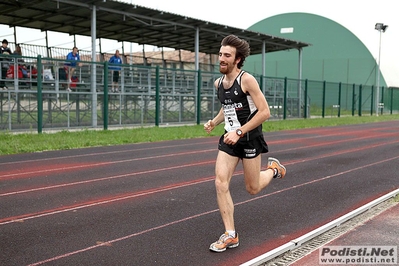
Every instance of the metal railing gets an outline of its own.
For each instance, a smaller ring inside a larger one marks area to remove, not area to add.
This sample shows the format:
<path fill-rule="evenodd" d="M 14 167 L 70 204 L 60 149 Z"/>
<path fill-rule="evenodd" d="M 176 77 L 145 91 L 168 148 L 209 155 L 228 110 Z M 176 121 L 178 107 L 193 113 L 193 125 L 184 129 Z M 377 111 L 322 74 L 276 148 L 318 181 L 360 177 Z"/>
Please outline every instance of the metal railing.
<path fill-rule="evenodd" d="M 188 70 L 194 70 L 195 65 L 194 62 L 186 62 L 170 59 L 162 59 L 162 53 L 161 50 L 158 54 L 148 53 L 151 55 L 144 54 L 140 55 L 130 54 L 120 54 L 126 64 L 130 64 L 144 66 L 152 66 L 154 67 L 159 66 L 165 68 L 176 68 Z M 52 47 L 47 47 L 42 45 L 26 44 L 19 44 L 21 48 L 23 56 L 30 57 L 36 57 L 40 55 L 43 57 L 64 60 L 68 53 L 72 51 L 72 48 Z M 204 56 L 200 61 L 199 66 L 202 71 L 214 71 L 215 65 L 208 62 L 212 60 Z M 96 52 L 96 61 L 101 62 L 108 61 L 113 55 L 113 53 Z M 92 52 L 89 50 L 79 49 L 79 54 L 82 61 L 92 61 Z M 10 51 L 15 51 L 16 44 L 10 41 L 8 47 L 12 50 Z"/>
<path fill-rule="evenodd" d="M 130 65 L 120 65 L 120 76 L 118 82 L 118 92 L 112 92 L 113 65 L 106 62 L 81 61 L 82 65 L 77 67 L 71 80 L 68 76 L 68 69 L 65 60 L 38 57 L 19 57 L 2 55 L 0 59 L 1 66 L 6 66 L 7 76 L 2 75 L 0 81 L 5 83 L 7 90 L 0 90 L 0 131 L 21 131 L 66 130 L 74 128 L 100 128 L 176 124 L 198 124 L 214 117 L 221 108 L 215 92 L 213 83 L 221 74 L 217 72 L 212 72 Z M 272 119 L 280 119 L 352 115 L 374 114 L 375 87 L 352 84 L 337 83 L 256 76 L 270 107 Z M 395 106 L 399 99 L 398 88 L 382 88 L 380 92 L 381 106 L 380 114 L 397 112 L 399 107 Z M 68 91 L 68 86 L 73 91 Z"/>

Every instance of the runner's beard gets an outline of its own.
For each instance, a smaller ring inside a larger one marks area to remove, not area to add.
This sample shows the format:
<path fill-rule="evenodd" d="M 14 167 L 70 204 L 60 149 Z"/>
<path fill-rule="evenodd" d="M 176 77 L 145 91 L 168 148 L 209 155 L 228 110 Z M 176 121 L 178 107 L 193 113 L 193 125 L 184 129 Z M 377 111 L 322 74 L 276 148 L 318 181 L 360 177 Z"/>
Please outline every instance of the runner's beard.
<path fill-rule="evenodd" d="M 223 68 L 220 64 L 219 67 L 219 69 L 220 73 L 225 74 L 231 73 L 234 68 L 234 63 L 233 65 L 227 64 L 228 65 L 223 65 Z"/>

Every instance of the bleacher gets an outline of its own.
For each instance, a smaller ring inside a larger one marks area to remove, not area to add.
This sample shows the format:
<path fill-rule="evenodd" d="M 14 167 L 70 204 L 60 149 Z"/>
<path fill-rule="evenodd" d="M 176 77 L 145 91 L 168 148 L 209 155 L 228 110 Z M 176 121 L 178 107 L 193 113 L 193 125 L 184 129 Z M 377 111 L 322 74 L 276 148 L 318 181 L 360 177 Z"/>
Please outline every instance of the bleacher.
<path fill-rule="evenodd" d="M 130 67 L 121 69 L 121 85 L 127 89 L 121 91 L 130 91 L 134 90 L 134 82 L 138 81 L 137 87 L 141 89 L 145 87 L 147 82 L 143 82 L 143 71 L 145 76 L 148 74 L 146 70 L 132 72 L 132 66 L 137 67 L 154 67 L 158 66 L 164 69 L 169 68 L 179 70 L 194 70 L 194 57 L 192 53 L 187 51 L 168 51 L 166 56 L 160 54 L 160 52 L 146 52 L 145 57 L 143 53 L 121 55 L 123 62 Z M 42 56 L 43 64 L 42 72 L 50 71 L 56 83 L 52 83 L 44 78 L 42 86 L 50 88 L 50 84 L 59 90 L 66 87 L 67 81 L 60 76 L 66 56 L 72 49 L 56 47 L 49 47 L 27 44 L 19 44 L 22 49 L 24 64 L 28 70 L 36 69 L 38 55 Z M 91 68 L 96 67 L 96 77 L 97 91 L 104 90 L 101 87 L 104 79 L 103 62 L 108 61 L 113 54 L 107 53 L 97 53 L 95 64 L 91 60 L 91 51 L 79 49 L 79 53 L 83 66 L 77 68 L 76 78 L 78 79 L 78 83 L 72 85 L 78 89 L 82 87 L 85 88 L 91 83 Z M 213 58 L 207 58 L 204 54 L 200 58 L 200 67 L 202 71 L 214 71 L 215 66 L 208 63 L 216 60 Z M 22 83 L 14 82 L 14 87 L 10 82 L 13 77 L 9 77 L 8 82 L 11 88 L 21 88 L 27 85 L 32 85 L 33 81 L 26 82 Z M 16 44 L 9 41 L 9 47 L 12 51 L 15 50 Z M 175 60 L 177 57 L 186 60 L 186 62 Z M 184 81 L 179 80 L 180 85 L 183 86 Z M 185 72 L 181 75 L 185 81 Z M 174 81 L 170 81 L 169 83 L 175 83 Z M 165 84 L 164 87 L 170 87 Z M 111 76 L 107 78 L 111 80 Z M 166 79 L 164 83 L 168 83 Z"/>
<path fill-rule="evenodd" d="M 0 90 L 0 130 L 23 130 L 35 128 L 38 124 L 38 110 L 42 110 L 43 128 L 55 128 L 59 129 L 102 126 L 103 120 L 105 88 L 108 91 L 109 125 L 141 125 L 154 122 L 156 106 L 159 102 L 162 106 L 160 119 L 162 123 L 191 121 L 195 121 L 196 111 L 197 71 L 166 67 L 178 66 L 191 68 L 195 66 L 193 62 L 179 62 L 160 60 L 156 58 L 147 58 L 139 60 L 140 56 L 125 56 L 123 60 L 133 59 L 134 64 L 123 64 L 121 68 L 118 93 L 111 92 L 112 76 L 112 70 L 105 71 L 105 64 L 113 54 L 97 54 L 97 62 L 91 62 L 91 51 L 79 51 L 81 58 L 82 66 L 76 66 L 73 82 L 69 85 L 73 91 L 67 92 L 68 80 L 64 72 L 66 54 L 70 52 L 69 49 L 28 45 L 21 44 L 23 57 L 0 55 L 0 59 L 7 59 L 13 70 L 4 79 L 9 90 Z M 220 109 L 216 105 L 212 79 L 213 81 L 219 75 L 212 72 L 204 72 L 202 93 L 204 97 L 204 109 L 212 108 L 212 112 L 206 112 L 209 117 Z M 8 43 L 12 51 L 15 47 L 15 43 Z M 159 100 L 157 100 L 157 82 L 159 86 Z M 38 81 L 38 67 L 42 73 Z M 28 75 L 20 74 L 20 70 L 26 71 Z M 157 76 L 156 66 L 160 68 Z M 38 90 L 40 81 L 41 94 Z M 95 72 L 95 79 L 93 84 L 93 74 Z"/>

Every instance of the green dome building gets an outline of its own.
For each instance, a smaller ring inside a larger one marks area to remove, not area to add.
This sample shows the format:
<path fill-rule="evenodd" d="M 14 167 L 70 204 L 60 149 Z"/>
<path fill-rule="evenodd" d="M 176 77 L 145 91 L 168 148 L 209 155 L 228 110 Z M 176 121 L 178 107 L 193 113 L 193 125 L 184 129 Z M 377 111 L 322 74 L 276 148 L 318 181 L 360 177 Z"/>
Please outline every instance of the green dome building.
<path fill-rule="evenodd" d="M 368 49 L 353 33 L 338 23 L 322 16 L 306 13 L 286 13 L 267 18 L 251 26 L 248 30 L 264 33 L 277 37 L 309 43 L 309 47 L 303 48 L 301 52 L 293 49 L 286 51 L 267 53 L 265 57 L 265 74 L 266 80 L 263 88 L 271 104 L 275 116 L 281 116 L 280 108 L 286 104 L 288 111 L 283 117 L 306 117 L 310 115 L 324 115 L 328 113 L 332 115 L 339 115 L 341 110 L 347 113 L 358 111 L 360 116 L 362 111 L 374 113 L 376 109 L 377 62 Z M 244 65 L 244 69 L 256 75 L 262 75 L 262 55 L 253 55 L 248 57 Z M 381 73 L 380 80 L 379 102 L 384 102 L 386 83 Z M 283 98 L 283 89 L 285 85 L 287 92 L 287 97 Z M 283 84 L 284 77 L 288 79 L 288 85 Z M 302 81 L 297 82 L 300 76 Z"/>
<path fill-rule="evenodd" d="M 351 84 L 376 85 L 377 67 L 376 61 L 365 45 L 351 32 L 341 25 L 327 18 L 313 14 L 303 13 L 288 13 L 267 18 L 251 26 L 249 30 L 268 34 L 274 36 L 308 43 L 312 45 L 302 50 L 302 79 L 333 82 L 339 82 Z M 266 53 L 266 76 L 271 77 L 277 77 L 298 78 L 299 52 L 296 50 L 271 53 Z M 255 55 L 248 58 L 244 69 L 261 75 L 261 55 Z M 380 86 L 387 86 L 382 75 L 380 77 Z"/>

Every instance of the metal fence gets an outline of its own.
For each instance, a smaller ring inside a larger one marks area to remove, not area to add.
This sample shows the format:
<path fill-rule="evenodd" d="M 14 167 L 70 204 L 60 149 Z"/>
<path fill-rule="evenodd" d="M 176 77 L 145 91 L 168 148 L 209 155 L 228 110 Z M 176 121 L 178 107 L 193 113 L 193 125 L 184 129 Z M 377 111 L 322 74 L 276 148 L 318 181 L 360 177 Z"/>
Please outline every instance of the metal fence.
<path fill-rule="evenodd" d="M 109 65 L 108 62 L 96 62 L 82 61 L 82 66 L 77 66 L 72 80 L 68 77 L 66 60 L 36 57 L 0 56 L 0 61 L 3 70 L 8 72 L 6 76 L 2 75 L 0 81 L 4 81 L 8 90 L 0 90 L 0 131 L 26 131 L 67 130 L 71 129 L 143 126 L 174 124 L 198 124 L 214 117 L 221 108 L 213 84 L 221 73 L 166 68 L 129 65 L 122 65 L 118 85 L 119 92 L 112 92 L 113 65 Z M 332 83 L 316 81 L 284 79 L 256 76 L 270 107 L 272 119 L 279 119 L 349 115 L 362 115 L 375 113 L 374 104 L 375 88 L 352 84 Z M 380 89 L 381 114 L 397 112 L 399 108 L 397 104 L 399 97 L 397 88 Z M 69 86 L 72 91 L 68 91 Z"/>
<path fill-rule="evenodd" d="M 127 64 L 146 66 L 159 66 L 165 68 L 176 68 L 188 70 L 194 70 L 195 66 L 193 59 L 194 59 L 194 53 L 187 51 L 175 51 L 168 51 L 168 59 L 164 59 L 163 51 L 142 53 L 122 53 L 121 56 L 124 62 Z M 52 47 L 48 47 L 40 45 L 28 44 L 20 44 L 22 55 L 28 57 L 36 57 L 39 55 L 50 58 L 57 59 L 65 59 L 68 53 L 72 51 L 72 48 Z M 217 60 L 217 55 L 208 55 L 200 53 L 199 62 L 199 68 L 203 71 L 213 71 L 215 68 L 215 63 Z M 96 54 L 96 61 L 101 62 L 107 61 L 115 54 L 98 51 Z M 79 49 L 79 54 L 82 61 L 92 61 L 92 51 L 90 50 Z M 12 50 L 10 51 L 15 51 L 16 44 L 10 41 L 8 47 Z M 186 60 L 188 61 L 181 61 Z"/>

